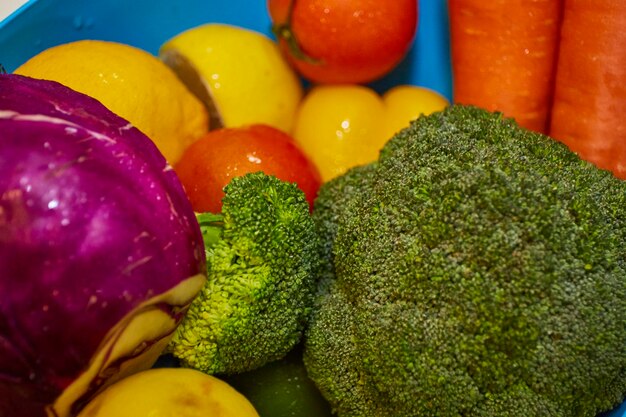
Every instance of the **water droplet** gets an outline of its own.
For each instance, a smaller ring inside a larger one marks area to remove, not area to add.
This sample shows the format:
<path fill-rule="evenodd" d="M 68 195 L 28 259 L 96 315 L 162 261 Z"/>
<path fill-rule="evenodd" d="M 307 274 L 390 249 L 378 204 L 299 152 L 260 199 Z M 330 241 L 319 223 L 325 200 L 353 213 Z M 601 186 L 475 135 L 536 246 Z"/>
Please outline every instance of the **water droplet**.
<path fill-rule="evenodd" d="M 72 23 L 74 28 L 77 30 L 81 30 L 82 29 L 84 24 L 83 19 L 81 16 L 75 16 Z"/>

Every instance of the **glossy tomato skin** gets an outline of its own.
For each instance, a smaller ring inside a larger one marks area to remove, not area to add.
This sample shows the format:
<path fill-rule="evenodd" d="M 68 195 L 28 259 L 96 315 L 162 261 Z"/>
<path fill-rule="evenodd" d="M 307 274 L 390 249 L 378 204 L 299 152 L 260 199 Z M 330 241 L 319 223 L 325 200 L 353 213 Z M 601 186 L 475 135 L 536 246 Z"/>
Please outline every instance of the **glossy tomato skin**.
<path fill-rule="evenodd" d="M 380 78 L 390 71 L 399 63 L 409 50 L 416 32 L 418 19 L 418 0 L 268 0 L 268 8 L 275 27 L 283 25 L 288 21 L 290 2 L 294 1 L 289 28 L 302 52 L 317 62 L 312 62 L 296 57 L 284 37 L 279 34 L 281 47 L 288 58 L 301 75 L 313 82 L 324 83 L 364 83 Z"/>
<path fill-rule="evenodd" d="M 355 84 L 344 84 L 340 85 L 317 85 L 311 88 L 301 103 L 295 120 L 293 137 L 300 147 L 311 159 L 321 173 L 322 181 L 326 182 L 344 173 L 350 168 L 372 162 L 378 158 L 379 151 L 386 141 L 383 133 L 385 126 L 385 108 L 380 96 L 372 89 L 366 86 Z"/>
<path fill-rule="evenodd" d="M 221 211 L 221 201 L 224 195 L 223 189 L 233 177 L 260 171 L 273 175 L 284 181 L 295 182 L 304 193 L 311 207 L 321 184 L 320 175 L 316 167 L 303 153 L 288 134 L 267 125 L 258 124 L 244 127 L 216 129 L 210 132 L 187 148 L 175 168 L 195 211 L 217 213 Z"/>

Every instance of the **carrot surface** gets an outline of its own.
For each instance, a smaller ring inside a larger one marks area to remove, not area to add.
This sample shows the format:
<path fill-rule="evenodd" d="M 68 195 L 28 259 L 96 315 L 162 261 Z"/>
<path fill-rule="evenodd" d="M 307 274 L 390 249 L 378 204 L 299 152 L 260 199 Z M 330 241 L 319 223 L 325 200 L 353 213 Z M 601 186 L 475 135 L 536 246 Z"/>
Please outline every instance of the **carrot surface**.
<path fill-rule="evenodd" d="M 582 158 L 592 162 L 601 168 L 610 170 L 619 178 L 626 179 L 626 0 L 565 0 L 560 49 L 556 77 L 550 136 L 566 144 Z"/>
<path fill-rule="evenodd" d="M 453 77 L 453 102 L 476 105 L 492 111 L 501 111 L 507 116 L 515 118 L 520 125 L 535 131 L 546 133 L 551 105 L 555 63 L 557 52 L 562 0 L 448 0 L 449 12 Z"/>

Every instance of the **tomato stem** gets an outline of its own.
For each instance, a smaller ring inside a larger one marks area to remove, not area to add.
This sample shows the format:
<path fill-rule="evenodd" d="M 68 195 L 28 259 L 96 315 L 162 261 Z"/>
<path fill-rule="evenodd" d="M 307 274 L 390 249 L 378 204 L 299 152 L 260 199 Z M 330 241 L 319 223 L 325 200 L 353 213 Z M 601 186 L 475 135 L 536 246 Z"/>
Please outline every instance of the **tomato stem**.
<path fill-rule="evenodd" d="M 293 11 L 295 6 L 296 0 L 291 0 L 288 7 L 287 18 L 285 22 L 272 25 L 272 31 L 277 38 L 285 41 L 293 57 L 311 64 L 320 64 L 323 62 L 318 59 L 312 57 L 304 52 L 300 46 L 294 33 L 291 26 Z"/>

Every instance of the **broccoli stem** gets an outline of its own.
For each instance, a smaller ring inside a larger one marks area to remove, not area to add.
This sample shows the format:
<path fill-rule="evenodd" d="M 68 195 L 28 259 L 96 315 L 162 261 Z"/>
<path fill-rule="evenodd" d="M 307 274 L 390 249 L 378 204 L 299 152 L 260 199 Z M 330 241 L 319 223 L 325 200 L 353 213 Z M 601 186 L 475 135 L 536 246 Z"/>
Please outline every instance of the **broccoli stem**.
<path fill-rule="evenodd" d="M 222 230 L 224 225 L 224 217 L 222 214 L 206 213 L 196 213 L 196 217 L 202 233 L 205 249 L 208 250 L 214 247 L 221 239 Z"/>

